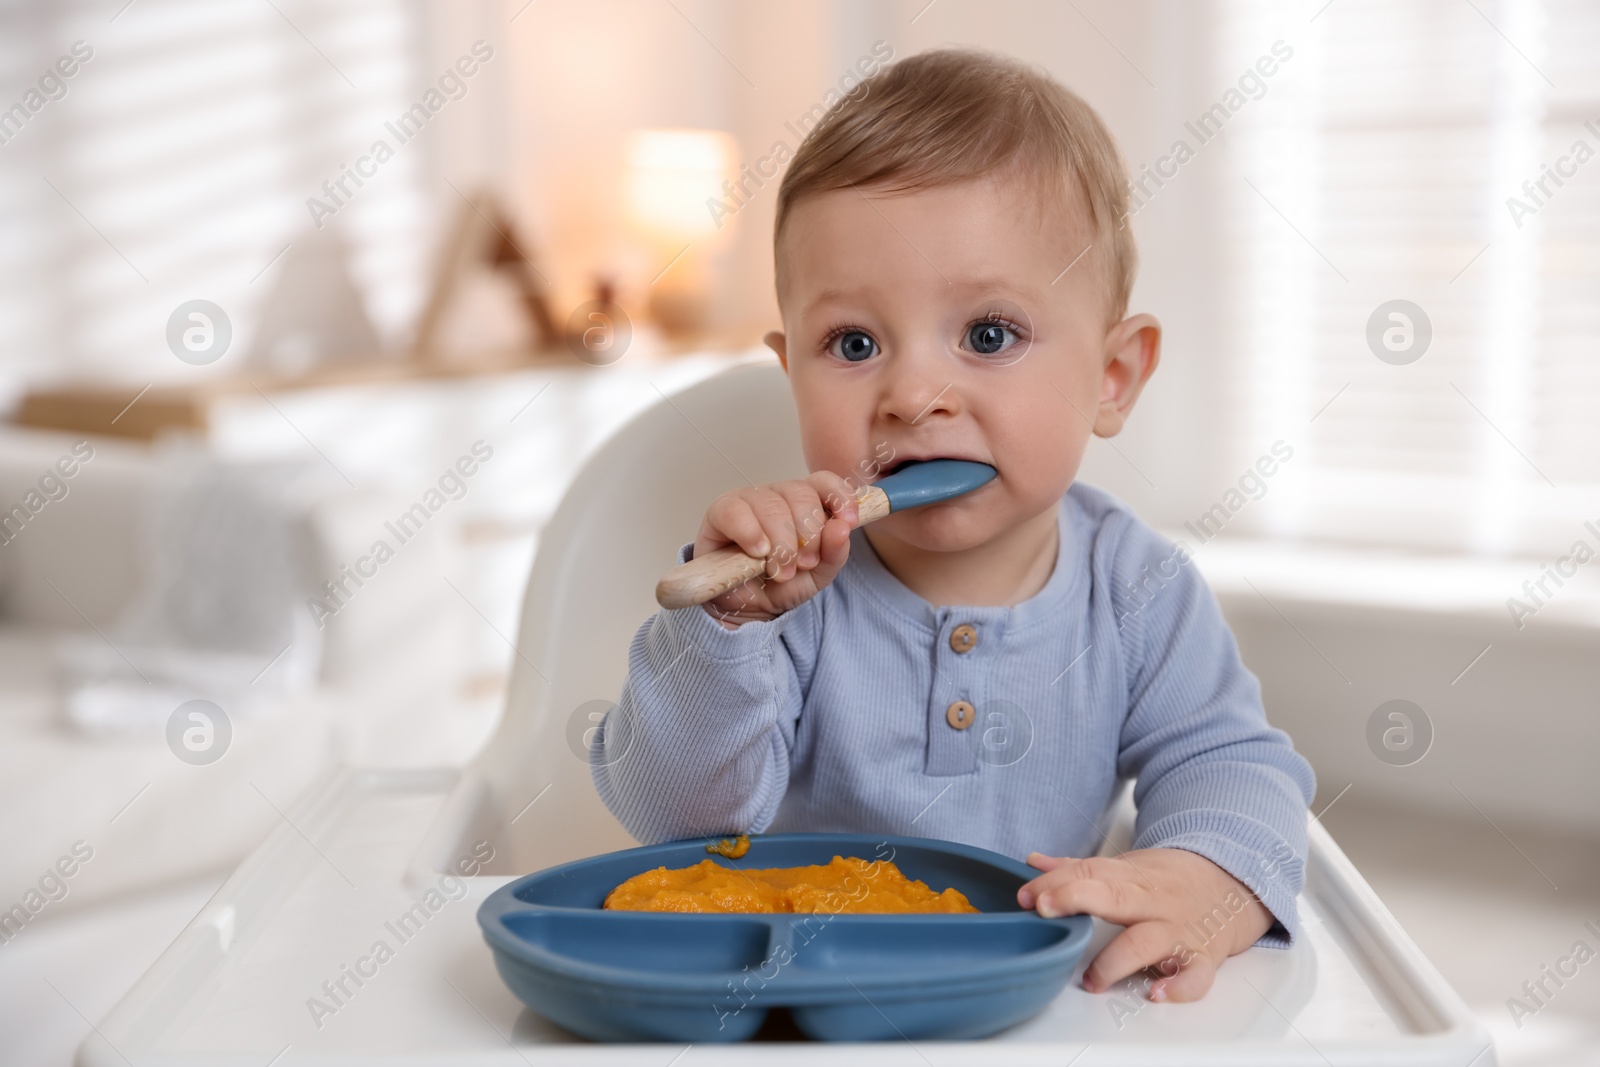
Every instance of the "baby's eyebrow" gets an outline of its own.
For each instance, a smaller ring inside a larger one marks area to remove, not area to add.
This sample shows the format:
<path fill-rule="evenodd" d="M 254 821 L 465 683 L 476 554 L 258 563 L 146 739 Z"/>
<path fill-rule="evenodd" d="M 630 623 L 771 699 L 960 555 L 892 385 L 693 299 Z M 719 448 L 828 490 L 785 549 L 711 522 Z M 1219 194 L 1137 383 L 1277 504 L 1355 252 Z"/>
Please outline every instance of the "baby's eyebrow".
<path fill-rule="evenodd" d="M 940 300 L 949 302 L 946 310 L 956 310 L 965 315 L 991 314 L 1004 311 L 1010 305 L 1012 315 L 1020 315 L 1025 328 L 1033 329 L 1030 309 L 1036 309 L 1045 302 L 1045 297 L 999 277 L 976 277 L 956 280 L 948 286 L 940 286 Z M 887 297 L 869 283 L 848 288 L 833 287 L 820 291 L 799 309 L 800 319 L 820 328 L 817 320 L 842 316 L 862 319 L 861 325 L 882 327 L 894 320 L 891 297 L 889 306 L 882 303 L 879 297 Z"/>
<path fill-rule="evenodd" d="M 1035 301 L 1039 294 L 1020 288 L 1005 278 L 980 278 L 952 280 L 949 288 L 955 293 L 970 293 L 976 295 L 1003 295 L 1018 301 Z"/>
<path fill-rule="evenodd" d="M 1007 279 L 996 277 L 980 277 L 952 281 L 947 290 L 954 296 L 965 296 L 969 299 L 987 296 L 1003 296 L 1022 302 L 1031 302 L 1039 299 L 1039 294 L 1020 288 Z M 848 303 L 872 299 L 871 287 L 864 286 L 851 289 L 832 288 L 821 291 L 806 304 L 804 311 L 808 312 L 830 303 Z"/>
<path fill-rule="evenodd" d="M 866 290 L 857 288 L 853 290 L 839 289 L 826 289 L 816 295 L 805 307 L 808 311 L 824 304 L 836 302 L 846 302 L 859 299 L 866 295 Z"/>

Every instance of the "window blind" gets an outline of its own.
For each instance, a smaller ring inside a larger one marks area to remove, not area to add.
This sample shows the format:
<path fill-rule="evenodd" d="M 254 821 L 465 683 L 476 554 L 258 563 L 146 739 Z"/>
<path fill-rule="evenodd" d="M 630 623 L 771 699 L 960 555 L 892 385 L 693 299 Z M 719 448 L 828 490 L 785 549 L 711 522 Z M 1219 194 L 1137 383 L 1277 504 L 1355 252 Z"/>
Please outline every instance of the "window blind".
<path fill-rule="evenodd" d="M 1581 0 L 1346 0 L 1297 6 L 1222 0 L 1213 55 L 1219 84 L 1230 82 L 1277 38 L 1295 50 L 1264 96 L 1225 130 L 1231 167 L 1221 206 L 1228 216 L 1226 326 L 1235 343 L 1227 362 L 1240 456 L 1247 461 L 1277 437 L 1291 442 L 1298 478 L 1281 480 L 1246 518 L 1258 533 L 1491 553 L 1544 553 L 1569 546 L 1600 513 L 1600 300 L 1600 24 L 1600 6 Z M 1368 340 L 1368 318 L 1392 299 L 1421 307 L 1432 330 L 1427 349 L 1411 363 L 1381 360 Z"/>
<path fill-rule="evenodd" d="M 296 247 L 321 237 L 305 203 L 358 157 L 422 91 L 421 4 L 411 0 L 221 4 L 195 0 L 141 0 L 133 4 L 14 4 L 0 7 L 0 110 L 0 164 L 0 387 L 13 394 L 27 382 L 71 376 L 133 381 L 193 375 L 166 347 L 166 319 L 184 301 L 206 298 L 223 308 L 233 324 L 232 358 L 249 349 L 261 305 Z M 322 230 L 337 228 L 370 316 L 382 331 L 399 328 L 418 299 L 428 246 L 423 198 L 429 166 L 424 144 L 404 148 Z M 48 76 L 76 46 L 78 59 L 71 77 Z"/>

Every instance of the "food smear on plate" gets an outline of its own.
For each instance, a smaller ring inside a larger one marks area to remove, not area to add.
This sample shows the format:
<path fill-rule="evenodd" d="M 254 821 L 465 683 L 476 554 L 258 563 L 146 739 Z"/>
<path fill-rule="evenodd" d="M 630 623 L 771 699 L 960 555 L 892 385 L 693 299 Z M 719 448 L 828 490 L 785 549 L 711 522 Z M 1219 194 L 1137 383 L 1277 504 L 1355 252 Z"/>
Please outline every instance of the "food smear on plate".
<path fill-rule="evenodd" d="M 617 910 L 694 913 L 979 913 L 963 893 L 952 887 L 937 893 L 922 881 L 907 878 L 892 861 L 835 856 L 828 864 L 757 869 L 730 868 L 708 859 L 688 868 L 653 868 L 622 882 L 606 897 L 603 908 Z"/>
<path fill-rule="evenodd" d="M 712 844 L 705 845 L 707 852 L 720 855 L 732 859 L 742 858 L 749 851 L 750 843 L 748 834 L 740 834 L 734 839 L 724 838 Z"/>

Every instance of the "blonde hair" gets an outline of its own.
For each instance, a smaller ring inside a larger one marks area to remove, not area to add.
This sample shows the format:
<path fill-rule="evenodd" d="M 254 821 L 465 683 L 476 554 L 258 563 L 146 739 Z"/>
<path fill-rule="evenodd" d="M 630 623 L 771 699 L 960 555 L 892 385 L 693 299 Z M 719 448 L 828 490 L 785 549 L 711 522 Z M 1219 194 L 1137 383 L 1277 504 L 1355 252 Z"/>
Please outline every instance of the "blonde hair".
<path fill-rule="evenodd" d="M 779 186 L 774 235 L 775 256 L 793 205 L 807 194 L 863 186 L 895 193 L 954 184 L 1014 167 L 1043 179 L 1043 189 L 1081 194 L 1093 219 L 1092 257 L 1100 263 L 1108 292 L 1110 323 L 1125 316 L 1137 264 L 1137 251 L 1125 221 L 1128 211 L 1128 175 L 1112 136 L 1096 112 L 1083 99 L 1041 71 L 1010 59 L 970 49 L 943 49 L 921 53 L 889 65 L 833 105 L 801 143 Z M 777 257 L 778 281 L 782 284 L 782 257 Z"/>

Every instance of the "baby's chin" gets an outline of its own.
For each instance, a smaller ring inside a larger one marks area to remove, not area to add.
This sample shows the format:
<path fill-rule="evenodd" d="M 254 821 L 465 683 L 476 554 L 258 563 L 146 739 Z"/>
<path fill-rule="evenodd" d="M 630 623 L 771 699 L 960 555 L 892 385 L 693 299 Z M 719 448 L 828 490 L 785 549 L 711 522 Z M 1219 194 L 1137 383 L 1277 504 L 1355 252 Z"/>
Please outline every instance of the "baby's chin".
<path fill-rule="evenodd" d="M 1011 527 L 1004 516 L 996 513 L 996 509 L 973 506 L 962 499 L 924 505 L 905 511 L 891 514 L 873 524 L 873 529 L 915 548 L 931 552 L 960 552 L 982 546 Z"/>

